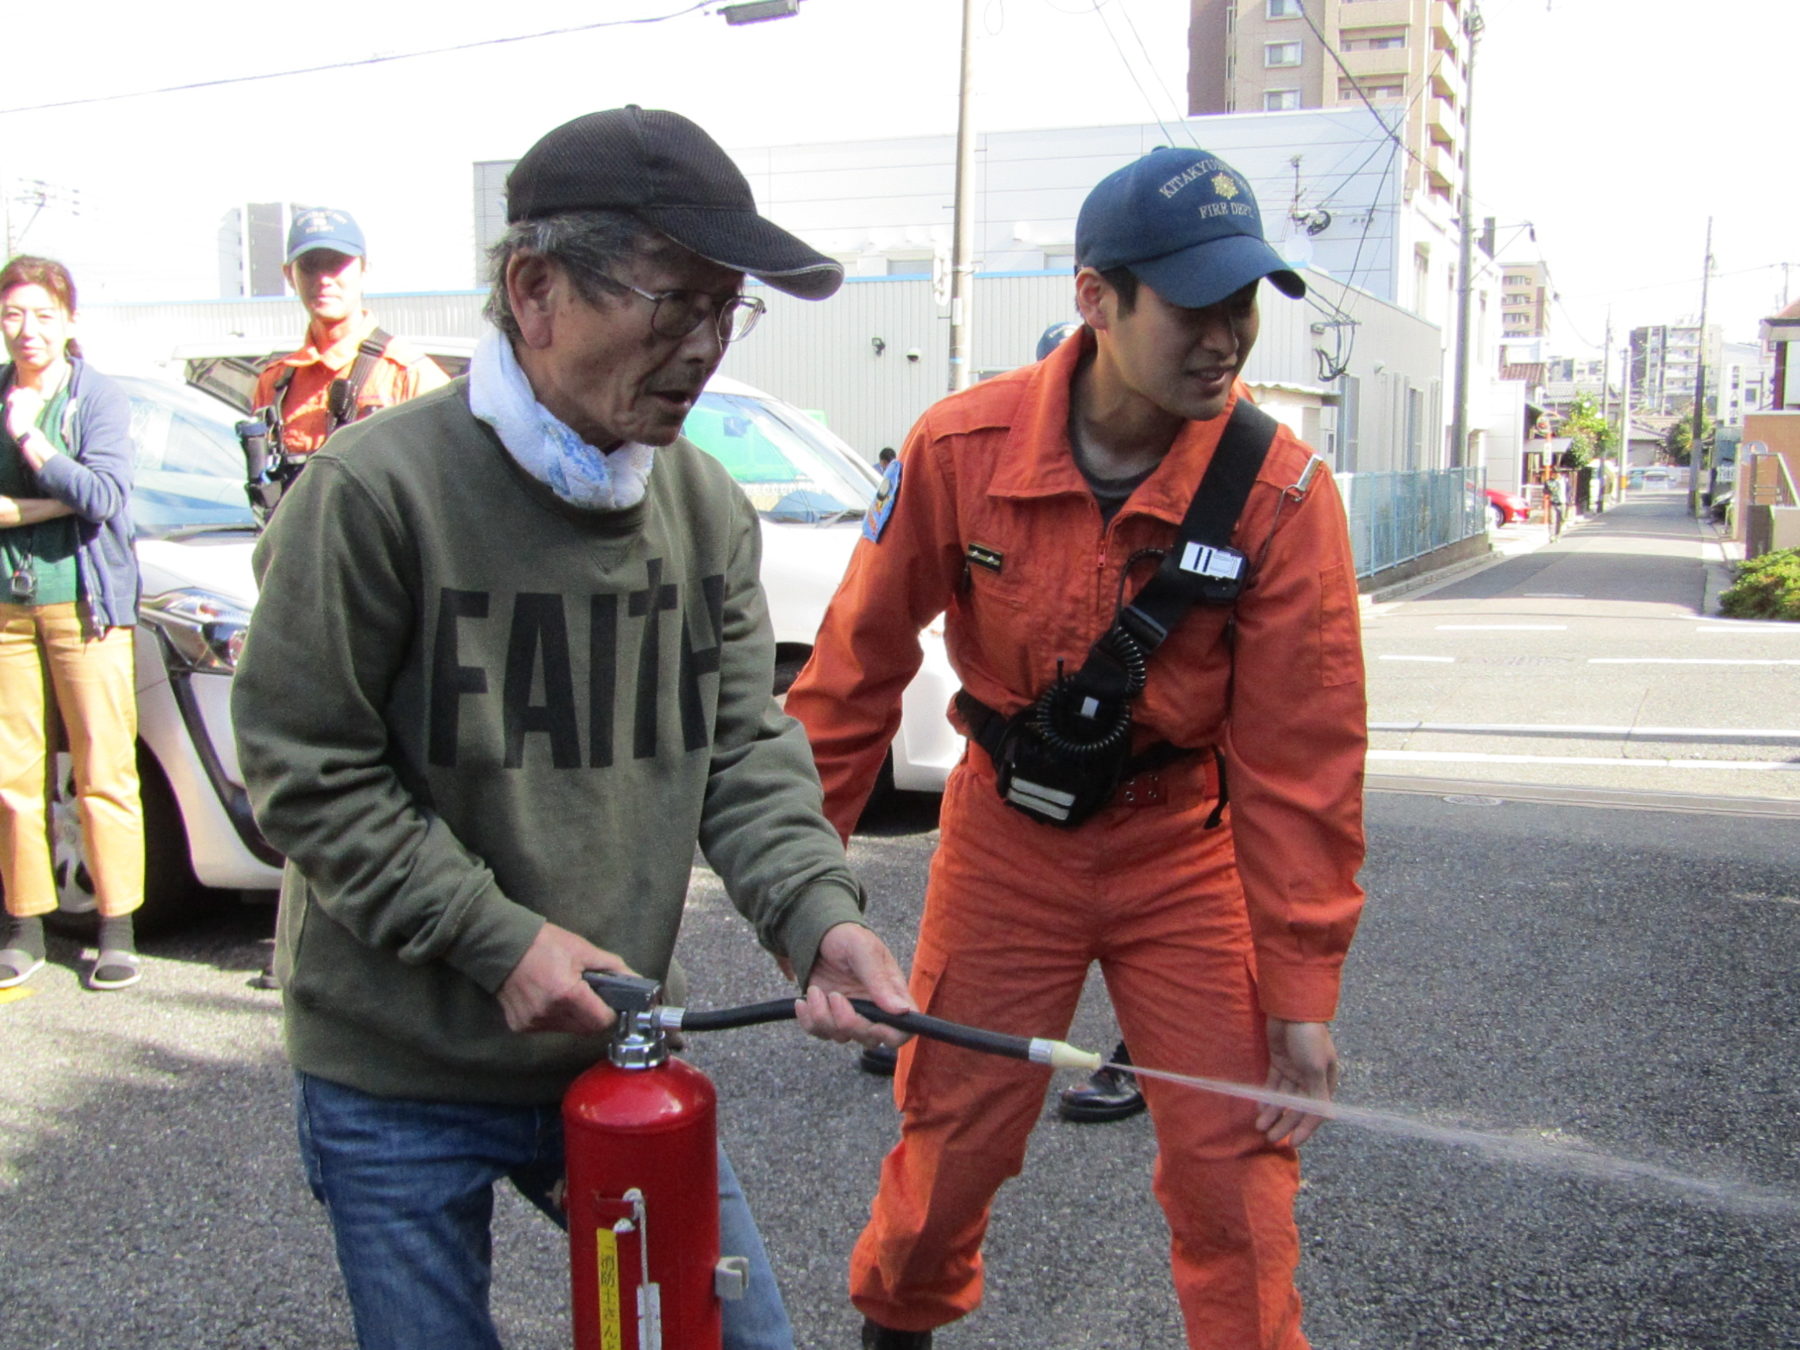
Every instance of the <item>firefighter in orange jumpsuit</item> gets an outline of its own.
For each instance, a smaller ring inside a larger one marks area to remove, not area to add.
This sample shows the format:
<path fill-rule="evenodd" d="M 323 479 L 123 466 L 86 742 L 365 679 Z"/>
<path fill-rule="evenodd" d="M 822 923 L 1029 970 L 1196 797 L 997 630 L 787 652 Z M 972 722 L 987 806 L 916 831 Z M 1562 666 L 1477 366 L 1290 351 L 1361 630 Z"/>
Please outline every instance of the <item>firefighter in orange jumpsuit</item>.
<path fill-rule="evenodd" d="M 367 256 L 362 230 L 346 211 L 315 207 L 297 211 L 290 226 L 283 274 L 309 314 L 303 348 L 272 361 L 259 375 L 253 399 L 254 408 L 278 407 L 284 455 L 298 460 L 318 449 L 338 427 L 448 383 L 448 376 L 429 356 L 381 332 L 363 303 Z M 340 385 L 338 408 L 332 402 L 333 383 Z"/>
<path fill-rule="evenodd" d="M 1234 604 L 1194 605 L 1153 655 L 1130 711 L 1133 761 L 1103 807 L 1073 829 L 1040 821 L 999 796 L 995 761 L 961 697 L 950 716 L 974 740 L 947 784 L 912 976 L 912 997 L 929 1014 L 1031 1036 L 1065 1035 L 1091 963 L 1098 962 L 1136 1064 L 1329 1099 L 1337 1072 L 1331 1033 L 1342 963 L 1360 912 L 1361 791 L 1367 723 L 1356 589 L 1344 510 L 1329 473 L 1301 441 L 1277 429 L 1230 536 L 1248 577 Z M 1044 360 L 947 398 L 924 413 L 892 468 L 786 709 L 808 728 L 833 823 L 848 837 L 900 719 L 900 695 L 922 659 L 916 634 L 943 613 L 949 654 L 967 694 L 1001 719 L 1021 713 L 1078 666 L 1171 544 L 1244 389 L 1239 377 L 1257 335 L 1260 280 L 1297 299 L 1305 287 L 1266 243 L 1249 184 L 1206 151 L 1160 149 L 1108 177 L 1089 196 L 1078 219 L 1076 296 L 1084 327 Z M 904 1121 L 852 1260 L 851 1289 L 867 1348 L 917 1350 L 982 1298 L 981 1246 L 993 1195 L 1020 1167 L 1051 1071 L 916 1039 L 902 1052 L 895 1090 Z M 1305 1345 L 1295 1284 L 1297 1152 L 1320 1116 L 1144 1080 L 1159 1149 L 1153 1184 L 1170 1226 L 1172 1271 L 1190 1346 L 1218 1350 L 1294 1350 Z"/>

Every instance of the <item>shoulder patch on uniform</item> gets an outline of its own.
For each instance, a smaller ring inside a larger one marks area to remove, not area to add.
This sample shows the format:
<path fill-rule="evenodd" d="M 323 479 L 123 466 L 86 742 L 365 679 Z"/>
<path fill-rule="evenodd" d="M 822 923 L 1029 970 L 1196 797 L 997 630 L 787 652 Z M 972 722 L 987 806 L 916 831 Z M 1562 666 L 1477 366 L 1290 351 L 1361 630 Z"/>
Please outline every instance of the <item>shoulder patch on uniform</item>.
<path fill-rule="evenodd" d="M 895 459 L 888 467 L 864 518 L 862 536 L 872 542 L 878 542 L 890 519 L 897 504 L 900 489 L 903 465 L 901 460 Z"/>

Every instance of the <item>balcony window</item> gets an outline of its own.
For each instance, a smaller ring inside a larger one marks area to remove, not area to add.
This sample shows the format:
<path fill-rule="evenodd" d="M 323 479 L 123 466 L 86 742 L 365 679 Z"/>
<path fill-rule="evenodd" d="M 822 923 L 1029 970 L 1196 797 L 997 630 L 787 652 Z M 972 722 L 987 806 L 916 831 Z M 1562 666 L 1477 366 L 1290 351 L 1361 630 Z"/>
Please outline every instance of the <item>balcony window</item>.
<path fill-rule="evenodd" d="M 1265 13 L 1268 19 L 1294 18 L 1302 17 L 1302 13 L 1299 0 L 1267 0 Z"/>
<path fill-rule="evenodd" d="M 1369 50 L 1381 50 L 1404 49 L 1407 45 L 1405 29 L 1364 28 L 1343 30 L 1339 49 L 1345 52 Z"/>
<path fill-rule="evenodd" d="M 1265 67 L 1290 67 L 1299 66 L 1302 62 L 1302 44 L 1298 41 L 1286 41 L 1265 43 Z"/>

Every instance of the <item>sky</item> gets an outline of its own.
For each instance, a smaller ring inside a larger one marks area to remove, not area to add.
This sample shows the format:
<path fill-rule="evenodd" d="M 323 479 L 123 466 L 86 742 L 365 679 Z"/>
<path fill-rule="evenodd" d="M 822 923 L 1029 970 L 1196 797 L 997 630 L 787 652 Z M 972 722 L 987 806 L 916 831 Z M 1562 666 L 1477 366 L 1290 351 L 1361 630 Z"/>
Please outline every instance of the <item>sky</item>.
<path fill-rule="evenodd" d="M 223 214 L 243 201 L 327 202 L 351 208 L 371 241 L 371 289 L 395 291 L 467 287 L 472 272 L 472 162 L 517 157 L 544 131 L 580 113 L 631 102 L 685 112 L 729 148 L 954 132 L 962 0 L 802 0 L 796 17 L 736 28 L 693 0 L 547 0 L 516 8 L 369 0 L 330 14 L 202 0 L 79 0 L 58 13 L 76 40 L 30 60 L 13 53 L 0 77 L 0 174 L 11 232 L 23 247 L 64 257 L 89 300 L 202 298 L 216 294 L 213 242 Z M 1800 176 L 1793 171 L 1791 114 L 1780 107 L 1800 38 L 1800 0 L 1484 0 L 1473 93 L 1472 180 L 1476 215 L 1496 217 L 1503 261 L 1547 261 L 1558 300 L 1552 319 L 1556 355 L 1597 355 L 1611 318 L 1615 353 L 1633 324 L 1693 322 L 1700 310 L 1708 218 L 1714 223 L 1707 315 L 1731 340 L 1754 341 L 1757 321 L 1800 295 Z M 974 0 L 975 124 L 993 130 L 1167 121 L 1185 111 L 1187 0 Z M 35 209 L 32 183 L 45 182 L 49 206 Z"/>

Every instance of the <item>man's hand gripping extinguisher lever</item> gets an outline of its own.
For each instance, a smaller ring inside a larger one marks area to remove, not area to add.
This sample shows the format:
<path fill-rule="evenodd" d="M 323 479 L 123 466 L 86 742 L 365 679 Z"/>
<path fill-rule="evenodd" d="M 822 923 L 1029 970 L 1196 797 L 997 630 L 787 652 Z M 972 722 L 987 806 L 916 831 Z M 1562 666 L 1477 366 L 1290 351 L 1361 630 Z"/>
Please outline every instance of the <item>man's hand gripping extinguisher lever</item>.
<path fill-rule="evenodd" d="M 857 1014 L 874 1023 L 972 1050 L 1062 1068 L 1091 1071 L 1100 1067 L 1104 1057 L 1058 1040 L 1019 1036 L 951 1022 L 914 1011 L 890 1012 L 869 1000 L 857 998 L 848 1001 Z M 633 1005 L 642 995 L 631 986 L 655 983 L 598 971 L 584 976 L 597 993 L 620 1014 L 622 1027 L 629 1017 L 645 1016 L 650 1024 L 665 1031 L 711 1031 L 796 1019 L 796 1007 L 793 998 L 778 998 L 755 1004 L 707 1012 L 657 1004 L 641 1011 Z"/>

